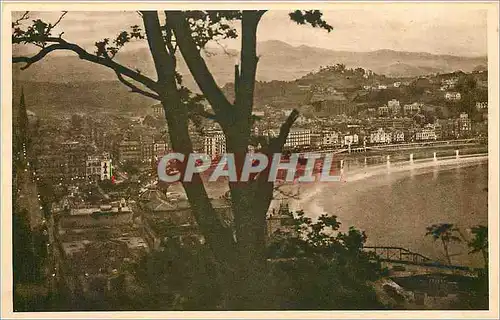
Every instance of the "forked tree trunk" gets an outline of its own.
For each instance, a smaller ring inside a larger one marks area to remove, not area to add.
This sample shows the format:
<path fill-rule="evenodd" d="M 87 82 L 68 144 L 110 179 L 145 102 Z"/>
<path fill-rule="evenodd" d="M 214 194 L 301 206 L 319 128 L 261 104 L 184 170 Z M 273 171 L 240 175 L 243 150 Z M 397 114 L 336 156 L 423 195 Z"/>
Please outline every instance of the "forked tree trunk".
<path fill-rule="evenodd" d="M 266 270 L 265 244 L 266 230 L 266 214 L 273 194 L 273 184 L 267 181 L 268 168 L 259 181 L 229 183 L 236 236 L 235 242 L 217 225 L 215 221 L 207 220 L 207 216 L 213 217 L 213 209 L 207 199 L 206 192 L 198 176 L 196 182 L 183 184 L 195 212 L 196 218 L 210 245 L 213 248 L 220 266 L 221 285 L 223 292 L 223 301 L 222 305 L 223 309 L 240 310 L 258 309 L 265 306 L 264 302 Z M 216 119 L 224 131 L 227 144 L 227 152 L 234 154 L 239 178 L 245 160 L 252 124 L 252 113 L 256 71 L 258 59 L 256 55 L 256 34 L 258 23 L 264 11 L 242 11 L 242 27 L 241 74 L 237 75 L 238 86 L 234 106 L 230 103 L 217 85 L 200 54 L 196 45 L 191 37 L 191 31 L 183 13 L 178 11 L 167 11 L 167 26 L 174 31 L 176 42 L 195 80 L 215 112 Z M 187 129 L 187 122 L 179 121 L 178 111 L 169 104 L 164 105 L 174 150 L 183 150 L 182 153 L 192 151 L 184 149 L 186 145 L 190 145 Z M 291 126 L 297 115 L 295 112 L 280 133 L 280 138 L 269 151 L 281 149 Z M 176 138 L 180 134 L 184 138 Z M 182 140 L 175 144 L 176 139 Z"/>

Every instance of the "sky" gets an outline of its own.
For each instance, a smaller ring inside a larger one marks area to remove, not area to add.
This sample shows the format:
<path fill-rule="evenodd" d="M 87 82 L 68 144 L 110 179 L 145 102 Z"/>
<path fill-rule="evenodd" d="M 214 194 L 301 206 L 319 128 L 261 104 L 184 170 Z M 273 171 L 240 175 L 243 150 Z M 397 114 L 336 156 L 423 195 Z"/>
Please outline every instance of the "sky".
<path fill-rule="evenodd" d="M 304 45 L 342 51 L 372 51 L 382 49 L 389 49 L 401 51 L 424 52 L 465 56 L 487 55 L 487 11 L 459 3 L 443 4 L 438 6 L 434 4 L 392 5 L 380 3 L 365 3 L 351 7 L 341 7 L 337 10 L 323 10 L 324 18 L 335 29 L 329 33 L 324 30 L 316 29 L 309 26 L 300 26 L 290 20 L 286 11 L 268 11 L 263 17 L 259 26 L 257 37 L 258 41 L 275 40 L 283 41 L 295 46 Z M 64 31 L 64 36 L 67 40 L 76 42 L 92 52 L 94 42 L 106 37 L 113 38 L 120 31 L 132 25 L 141 25 L 141 17 L 135 12 L 80 12 L 70 11 L 59 25 L 58 32 Z M 45 21 L 55 22 L 60 12 L 32 12 L 30 18 L 41 18 Z M 223 41 L 224 46 L 233 49 L 239 49 L 239 40 Z M 129 51 L 146 45 L 145 41 L 128 45 Z M 15 18 L 20 13 L 14 13 Z M 239 25 L 234 26 L 239 30 Z"/>

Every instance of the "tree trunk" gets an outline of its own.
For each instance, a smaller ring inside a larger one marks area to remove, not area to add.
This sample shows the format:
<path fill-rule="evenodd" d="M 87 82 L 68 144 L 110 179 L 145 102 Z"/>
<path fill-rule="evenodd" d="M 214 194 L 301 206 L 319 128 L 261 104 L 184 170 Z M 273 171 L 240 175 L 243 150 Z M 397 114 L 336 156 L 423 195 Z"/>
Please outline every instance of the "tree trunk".
<path fill-rule="evenodd" d="M 242 28 L 241 73 L 236 75 L 237 86 L 235 104 L 231 105 L 215 82 L 210 72 L 191 37 L 191 32 L 184 13 L 177 11 L 166 11 L 167 25 L 171 27 L 174 32 L 178 46 L 196 82 L 210 103 L 216 115 L 217 120 L 222 127 L 226 136 L 227 152 L 234 154 L 237 173 L 240 178 L 248 147 L 252 125 L 252 115 L 255 80 L 258 59 L 256 55 L 256 34 L 258 23 L 264 11 L 242 11 Z M 266 265 L 265 248 L 266 226 L 266 214 L 273 194 L 273 184 L 263 180 L 247 182 L 229 182 L 236 237 L 235 259 L 228 263 L 231 267 L 225 269 L 225 275 L 229 280 L 225 288 L 223 308 L 235 310 L 263 309 L 263 305 L 265 289 Z M 289 129 L 288 128 L 282 140 L 283 144 Z"/>
<path fill-rule="evenodd" d="M 159 91 L 167 122 L 172 149 L 176 152 L 184 154 L 186 159 L 193 151 L 188 129 L 188 114 L 186 108 L 182 103 L 179 95 L 175 77 L 175 57 L 169 53 L 165 47 L 157 12 L 143 12 L 143 18 L 148 40 L 158 77 Z M 224 227 L 218 213 L 214 210 L 199 174 L 194 174 L 190 182 L 182 182 L 183 187 L 186 192 L 191 208 L 200 229 L 213 253 L 219 269 L 219 279 L 222 289 L 229 287 L 234 275 L 233 267 L 236 255 L 236 249 L 232 229 Z"/>
<path fill-rule="evenodd" d="M 448 251 L 448 245 L 446 241 L 442 239 L 441 239 L 445 253 L 445 255 L 447 259 L 449 265 L 451 265 L 451 258 Z"/>

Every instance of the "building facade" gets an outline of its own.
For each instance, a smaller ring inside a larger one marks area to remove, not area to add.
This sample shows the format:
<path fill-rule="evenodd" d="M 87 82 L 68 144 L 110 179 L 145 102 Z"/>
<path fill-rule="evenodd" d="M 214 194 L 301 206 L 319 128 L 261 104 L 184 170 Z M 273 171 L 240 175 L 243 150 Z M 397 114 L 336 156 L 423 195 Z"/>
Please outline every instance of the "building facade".
<path fill-rule="evenodd" d="M 86 175 L 89 180 L 110 180 L 112 175 L 112 161 L 109 153 L 104 153 L 100 155 L 91 155 L 87 157 L 86 164 Z"/>
<path fill-rule="evenodd" d="M 289 133 L 287 137 L 286 141 L 284 145 L 285 148 L 298 148 L 308 146 L 312 145 L 311 144 L 311 130 L 307 129 L 296 128 L 292 128 Z"/>
<path fill-rule="evenodd" d="M 389 101 L 388 100 L 387 106 L 389 110 L 390 113 L 394 115 L 399 113 L 401 109 L 400 103 L 399 100 L 393 99 Z"/>
<path fill-rule="evenodd" d="M 459 117 L 455 121 L 455 132 L 458 138 L 459 137 L 469 137 L 471 133 L 472 129 L 472 123 L 467 113 L 461 113 Z"/>
<path fill-rule="evenodd" d="M 461 99 L 461 94 L 458 92 L 446 92 L 444 97 L 445 97 L 446 100 L 455 101 L 457 101 Z"/>
<path fill-rule="evenodd" d="M 385 143 L 391 143 L 392 141 L 392 136 L 390 132 L 384 132 L 386 131 L 382 128 L 380 128 L 376 131 L 371 133 L 370 136 L 370 143 L 374 144 Z"/>
<path fill-rule="evenodd" d="M 434 125 L 430 124 L 427 124 L 421 129 L 417 131 L 415 135 L 415 139 L 418 141 L 434 140 L 438 139 L 437 138 L 435 131 Z"/>
<path fill-rule="evenodd" d="M 141 142 L 134 140 L 124 140 L 119 143 L 117 152 L 119 161 L 124 162 L 130 162 L 134 163 L 142 161 L 142 151 Z"/>
<path fill-rule="evenodd" d="M 203 138 L 203 149 L 204 153 L 209 155 L 212 157 L 216 157 L 221 155 L 226 152 L 226 141 L 224 133 L 220 130 L 210 130 L 205 132 Z"/>

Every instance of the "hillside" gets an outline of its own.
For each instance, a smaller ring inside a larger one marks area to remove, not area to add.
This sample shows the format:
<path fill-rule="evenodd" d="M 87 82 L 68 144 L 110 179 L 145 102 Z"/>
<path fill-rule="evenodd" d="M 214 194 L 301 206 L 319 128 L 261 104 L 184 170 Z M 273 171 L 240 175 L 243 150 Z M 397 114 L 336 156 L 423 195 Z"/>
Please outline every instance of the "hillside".
<path fill-rule="evenodd" d="M 389 50 L 381 50 L 370 52 L 358 52 L 336 51 L 306 46 L 295 47 L 280 41 L 273 40 L 258 43 L 258 54 L 260 58 L 256 77 L 260 81 L 268 81 L 277 80 L 290 81 L 301 77 L 323 66 L 341 63 L 350 68 L 360 67 L 372 70 L 377 73 L 392 77 L 410 77 L 437 72 L 444 73 L 459 70 L 470 72 L 479 66 L 487 65 L 487 57 L 463 57 L 414 52 L 404 52 Z M 75 56 L 54 56 L 47 57 L 43 62 L 35 64 L 18 75 L 20 80 L 51 82 L 64 82 L 114 80 L 114 73 L 103 67 L 99 67 L 79 59 Z M 238 57 L 238 51 L 230 50 L 225 52 L 221 49 L 211 49 L 205 58 L 217 81 L 221 86 L 234 80 L 234 63 Z M 133 51 L 119 53 L 117 60 L 146 74 L 154 75 L 154 70 L 149 51 L 144 48 Z M 181 60 L 179 67 L 181 74 L 188 75 L 188 69 Z M 194 81 L 186 75 L 186 84 L 194 88 Z"/>
<path fill-rule="evenodd" d="M 61 112 L 70 114 L 80 112 L 102 112 L 113 111 L 130 112 L 128 111 L 140 112 L 150 107 L 155 101 L 151 99 L 135 93 L 130 93 L 126 87 L 117 81 L 84 82 L 62 83 L 44 82 L 22 81 L 14 81 L 13 86 L 13 92 L 14 106 L 19 100 L 22 85 L 24 89 L 25 98 L 28 109 L 33 111 L 40 115 L 53 112 Z"/>
<path fill-rule="evenodd" d="M 365 53 L 339 52 L 305 46 L 295 47 L 279 41 L 260 42 L 258 48 L 260 58 L 257 79 L 255 99 L 255 107 L 259 107 L 268 104 L 281 108 L 290 108 L 308 104 L 319 97 L 311 96 L 311 87 L 328 87 L 338 91 L 334 99 L 358 103 L 386 101 L 393 98 L 412 100 L 414 95 L 404 90 L 391 89 L 368 94 L 359 90 L 365 85 L 385 84 L 390 86 L 395 81 L 394 77 L 406 77 L 402 81 L 409 81 L 422 74 L 439 73 L 444 74 L 443 70 L 462 70 L 468 72 L 475 70 L 483 70 L 486 63 L 486 58 L 469 58 L 383 50 Z M 83 110 L 94 111 L 112 111 L 117 110 L 144 113 L 155 101 L 137 94 L 130 93 L 127 88 L 116 80 L 114 73 L 101 66 L 97 66 L 72 56 L 50 56 L 45 60 L 33 65 L 25 71 L 20 71 L 18 65 L 13 69 L 14 87 L 14 98 L 20 95 L 20 85 L 24 86 L 27 102 L 32 110 L 46 112 L 53 110 L 75 112 Z M 217 81 L 229 98 L 233 99 L 234 63 L 237 51 L 222 53 L 216 50 L 209 53 L 206 59 Z M 145 74 L 155 74 L 148 50 L 143 49 L 130 53 L 119 53 L 118 60 L 139 69 Z M 366 66 L 377 73 L 367 79 L 363 77 L 363 73 L 355 72 L 343 74 L 333 72 L 323 66 L 334 65 L 340 61 L 344 61 L 346 67 L 355 66 Z M 184 77 L 184 84 L 196 91 L 197 87 L 187 71 L 187 67 L 181 61 L 179 68 Z"/>

